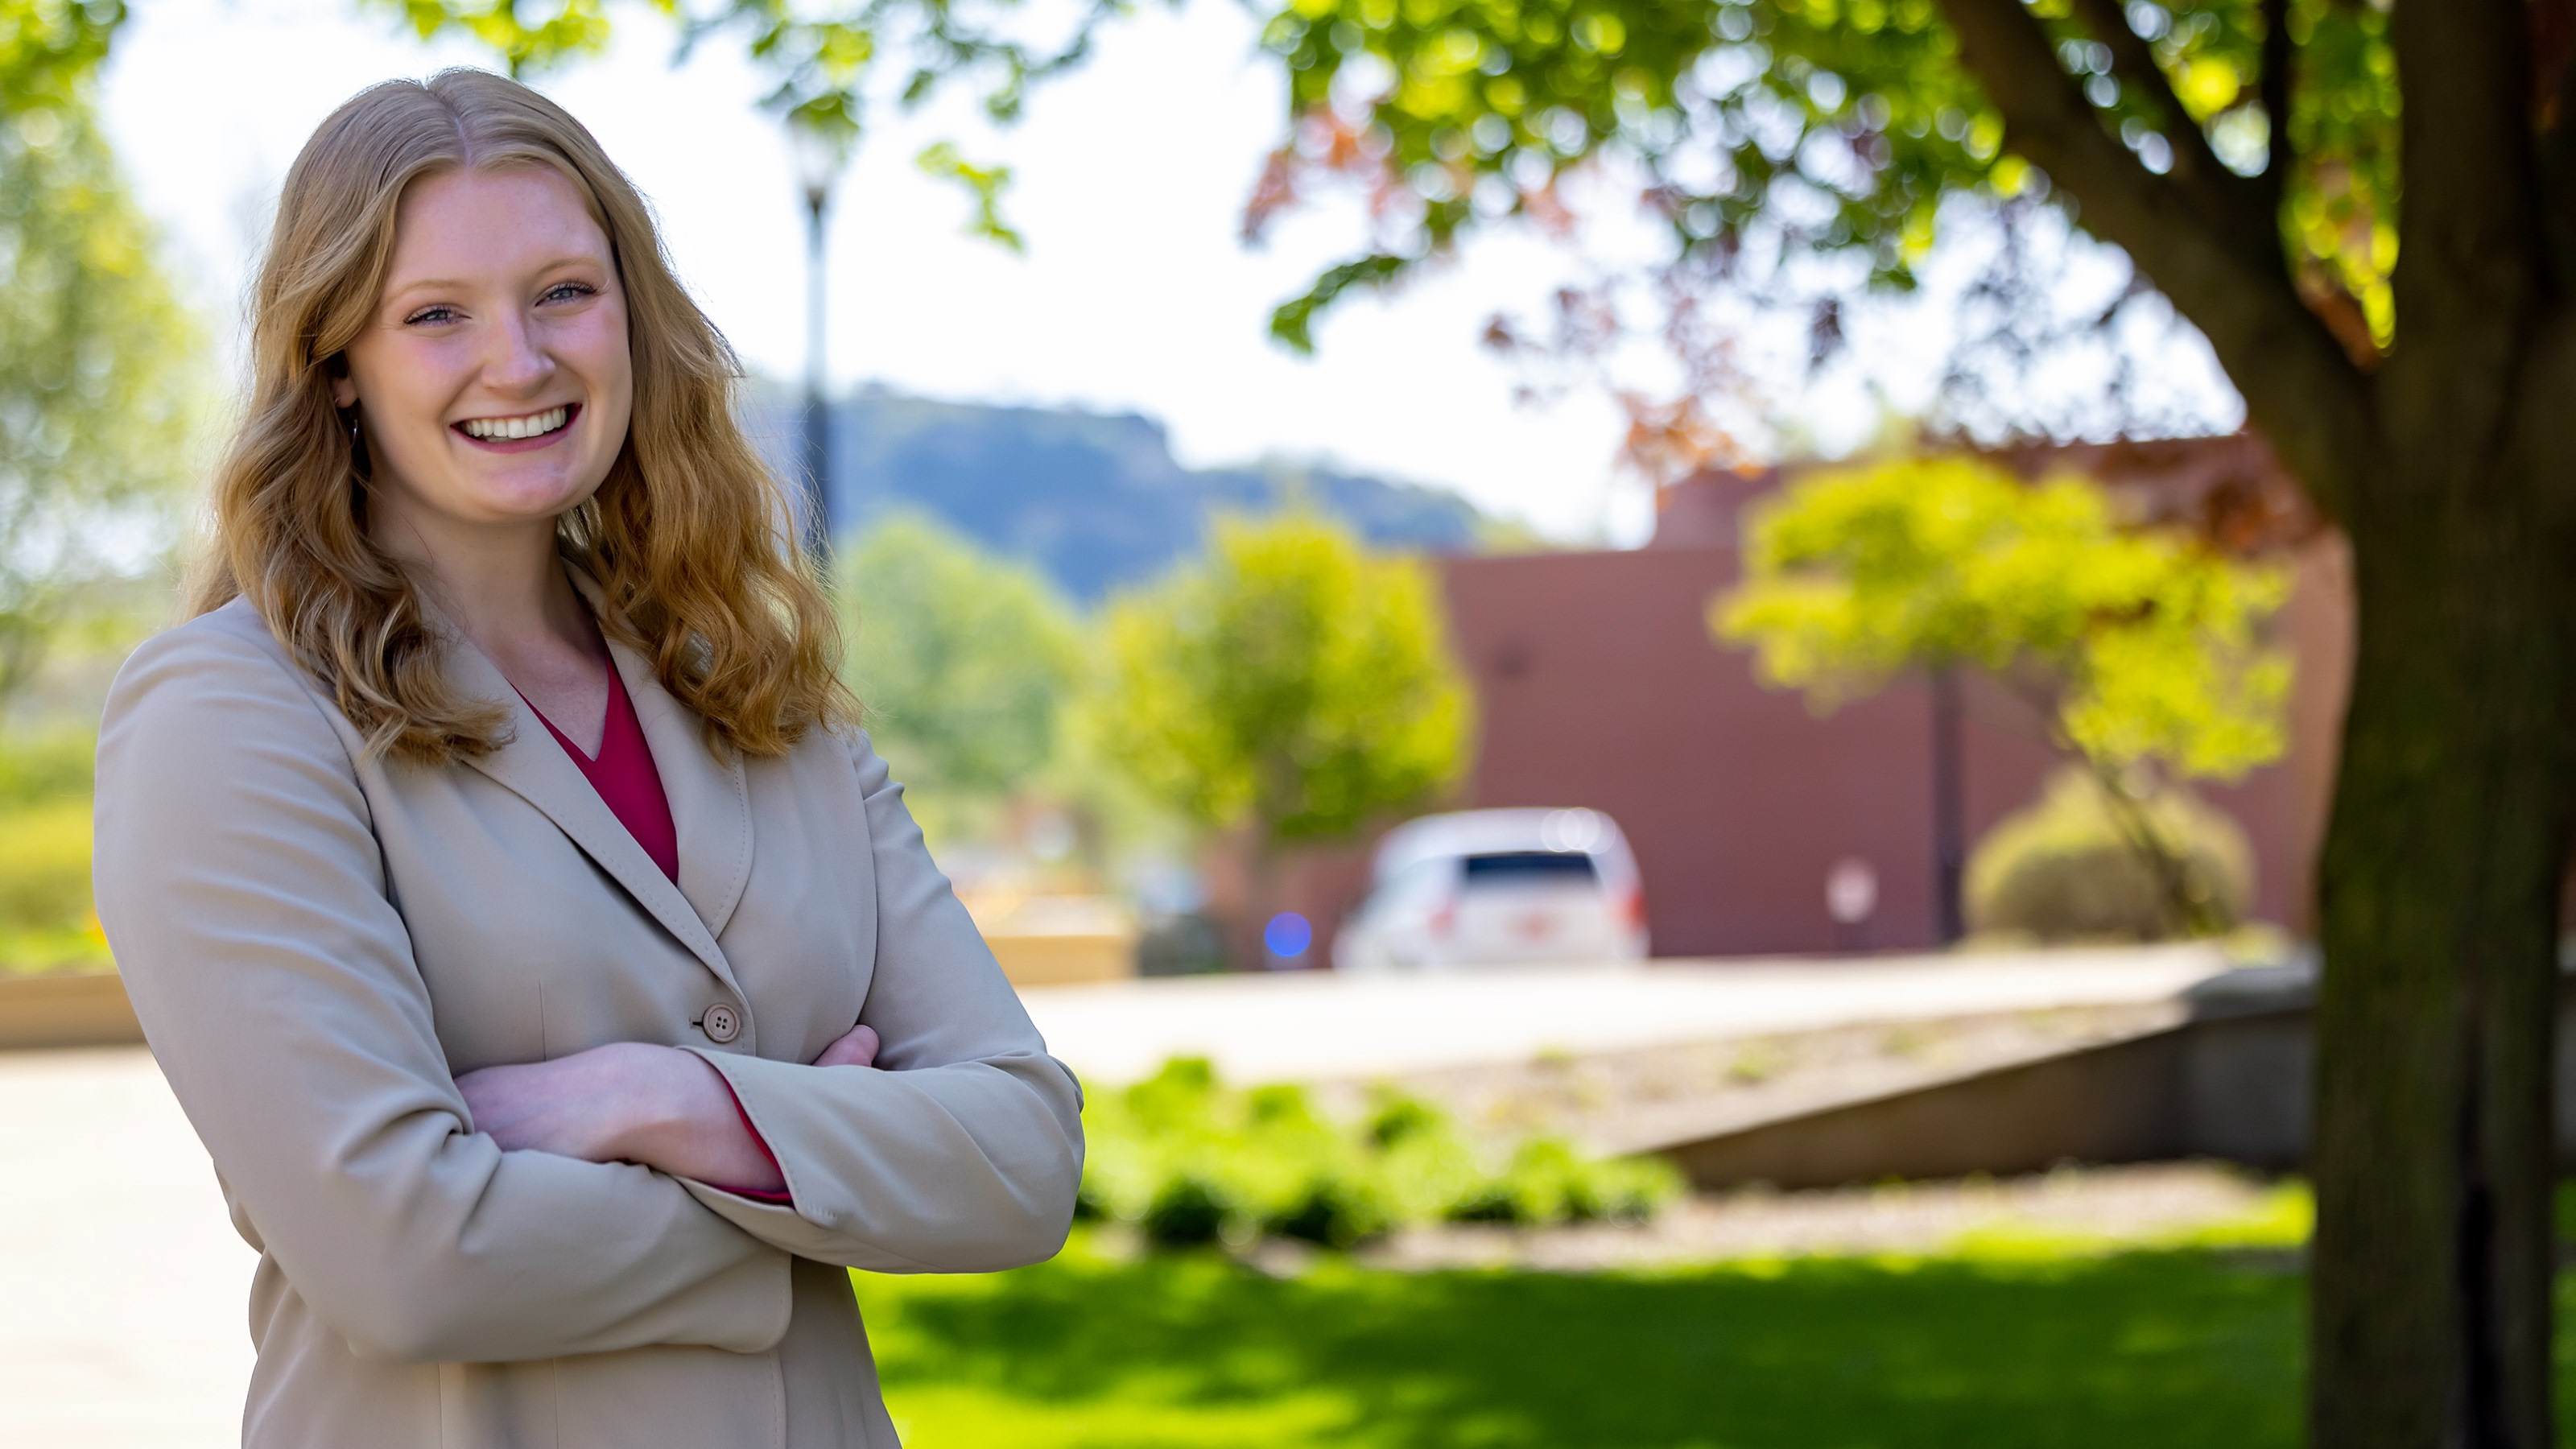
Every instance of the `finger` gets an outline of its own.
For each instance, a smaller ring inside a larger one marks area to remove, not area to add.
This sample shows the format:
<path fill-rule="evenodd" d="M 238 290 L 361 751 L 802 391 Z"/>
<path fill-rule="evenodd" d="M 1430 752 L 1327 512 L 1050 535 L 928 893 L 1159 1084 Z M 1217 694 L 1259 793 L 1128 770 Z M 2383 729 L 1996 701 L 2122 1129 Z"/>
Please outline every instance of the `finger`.
<path fill-rule="evenodd" d="M 871 1027 L 861 1025 L 855 1027 L 844 1039 L 853 1065 L 866 1066 L 872 1065 L 881 1045 L 880 1035 Z"/>
<path fill-rule="evenodd" d="M 820 1066 L 867 1066 L 872 1064 L 874 1050 L 864 1042 L 835 1041 L 815 1063 Z"/>
<path fill-rule="evenodd" d="M 871 1066 L 881 1043 L 879 1035 L 870 1027 L 859 1025 L 833 1042 L 815 1062 L 820 1066 Z"/>

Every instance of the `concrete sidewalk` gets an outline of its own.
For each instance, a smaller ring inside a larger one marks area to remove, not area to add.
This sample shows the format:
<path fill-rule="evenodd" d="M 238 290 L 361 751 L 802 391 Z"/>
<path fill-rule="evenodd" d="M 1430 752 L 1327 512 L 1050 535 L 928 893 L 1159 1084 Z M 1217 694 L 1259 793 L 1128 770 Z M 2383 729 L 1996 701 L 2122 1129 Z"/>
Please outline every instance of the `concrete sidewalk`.
<path fill-rule="evenodd" d="M 254 1257 L 231 1228 L 209 1162 L 146 1048 L 118 1047 L 0 1055 L 0 1251 L 0 1441 L 14 1449 L 205 1449 L 239 1442 L 242 1402 L 252 1360 L 246 1302 Z"/>
<path fill-rule="evenodd" d="M 1522 1062 L 1545 1052 L 1587 1054 L 1890 1021 L 2165 1000 L 2227 968 L 2216 949 L 2190 946 L 2006 954 L 1660 963 L 1582 968 L 1526 968 L 1421 976 L 1349 978 L 1321 972 L 1179 978 L 1027 989 L 1021 995 L 1053 1051 L 1090 1082 L 1138 1080 L 1173 1055 L 1208 1056 L 1226 1079 L 1244 1082 L 1338 1079 L 1463 1066 Z"/>

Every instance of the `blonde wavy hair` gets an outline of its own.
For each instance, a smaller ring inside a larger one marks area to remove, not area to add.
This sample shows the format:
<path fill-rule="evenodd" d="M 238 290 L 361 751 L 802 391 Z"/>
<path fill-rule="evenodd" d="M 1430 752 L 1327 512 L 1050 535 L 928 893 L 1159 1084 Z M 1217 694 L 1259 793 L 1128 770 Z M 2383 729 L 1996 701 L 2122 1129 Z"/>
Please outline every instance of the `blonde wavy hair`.
<path fill-rule="evenodd" d="M 503 709 L 459 693 L 441 665 L 447 643 L 411 579 L 370 537 L 365 518 L 368 463 L 332 398 L 332 377 L 378 304 L 404 191 L 425 177 L 467 169 L 549 166 L 572 182 L 610 242 L 626 299 L 635 395 L 629 434 L 598 491 L 558 521 L 559 551 L 603 588 L 601 627 L 649 658 L 662 685 L 705 719 L 710 742 L 755 755 L 783 754 L 810 729 L 855 721 L 858 706 L 835 675 L 841 647 L 831 605 L 794 548 L 784 496 L 735 421 L 738 359 L 674 276 L 646 202 L 580 123 L 539 93 L 491 73 L 453 68 L 424 81 L 387 81 L 355 95 L 320 125 L 289 170 L 253 298 L 250 399 L 213 485 L 213 536 L 189 592 L 198 614 L 243 595 L 367 737 L 369 751 L 428 765 L 489 753 L 505 742 Z"/>

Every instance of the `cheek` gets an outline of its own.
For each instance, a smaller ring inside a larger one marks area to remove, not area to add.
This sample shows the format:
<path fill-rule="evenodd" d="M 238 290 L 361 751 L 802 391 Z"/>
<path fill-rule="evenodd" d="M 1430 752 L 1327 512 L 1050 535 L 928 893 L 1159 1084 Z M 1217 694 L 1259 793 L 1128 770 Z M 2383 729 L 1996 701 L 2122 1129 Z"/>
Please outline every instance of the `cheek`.
<path fill-rule="evenodd" d="M 600 404 L 623 412 L 632 395 L 632 365 L 628 330 L 622 309 L 604 306 L 583 319 L 569 342 L 569 350 L 578 356 L 584 379 Z"/>
<path fill-rule="evenodd" d="M 442 429 L 443 400 L 454 390 L 449 377 L 457 368 L 436 346 L 406 339 L 375 335 L 347 349 L 350 379 L 375 431 L 391 444 L 398 435 L 423 428 Z"/>

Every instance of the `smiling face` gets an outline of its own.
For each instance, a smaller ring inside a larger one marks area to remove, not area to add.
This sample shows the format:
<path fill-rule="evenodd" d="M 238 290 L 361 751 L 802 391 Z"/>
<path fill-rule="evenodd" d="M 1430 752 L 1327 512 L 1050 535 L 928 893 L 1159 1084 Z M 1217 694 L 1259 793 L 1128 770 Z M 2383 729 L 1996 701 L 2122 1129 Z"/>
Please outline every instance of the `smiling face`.
<path fill-rule="evenodd" d="M 335 402 L 355 406 L 373 465 L 371 531 L 399 555 L 435 549 L 437 540 L 492 530 L 543 529 L 596 491 L 626 441 L 633 387 L 626 309 L 609 242 L 571 182 L 548 166 L 441 173 L 413 184 L 400 203 L 394 251 L 375 310 L 345 354 L 346 376 L 334 381 Z"/>

